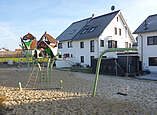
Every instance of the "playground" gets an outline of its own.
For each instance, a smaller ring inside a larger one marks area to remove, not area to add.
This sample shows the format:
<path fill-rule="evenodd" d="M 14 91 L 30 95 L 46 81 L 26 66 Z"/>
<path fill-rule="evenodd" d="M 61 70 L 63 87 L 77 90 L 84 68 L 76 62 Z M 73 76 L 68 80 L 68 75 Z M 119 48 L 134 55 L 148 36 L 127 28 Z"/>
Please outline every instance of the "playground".
<path fill-rule="evenodd" d="M 11 114 L 16 114 L 18 115 L 28 113 L 26 114 L 41 115 L 88 115 L 86 114 L 92 115 L 96 115 L 111 114 L 109 115 L 115 114 L 126 115 L 130 114 L 147 115 L 151 115 L 156 113 L 157 104 L 156 103 L 156 98 L 157 92 L 156 88 L 157 86 L 157 82 L 153 81 L 137 80 L 137 79 L 121 77 L 108 76 L 104 76 L 100 75 L 98 82 L 97 92 L 95 97 L 92 97 L 92 92 L 95 76 L 96 75 L 77 72 L 61 71 L 53 68 L 52 74 L 52 78 L 51 82 L 47 82 L 43 80 L 42 84 L 38 79 L 34 88 L 41 88 L 39 89 L 32 89 L 31 85 L 27 88 L 25 88 L 27 82 L 29 78 L 27 77 L 28 73 L 28 70 L 20 68 L 18 69 L 13 67 L 11 68 L 0 68 L 0 75 L 1 73 L 0 81 L 4 81 L 0 83 L 1 95 L 5 96 L 6 100 L 3 102 L 5 106 L 2 113 Z M 19 80 L 20 81 L 23 89 L 20 92 L 18 85 Z M 124 92 L 128 94 L 127 96 L 122 95 L 118 95 L 117 92 Z M 62 80 L 62 89 L 60 84 L 60 80 Z"/>
<path fill-rule="evenodd" d="M 23 114 L 34 115 L 96 115 L 126 115 L 130 114 L 145 115 L 151 115 L 157 113 L 157 104 L 156 98 L 157 92 L 156 88 L 157 86 L 157 82 L 153 81 L 138 80 L 133 78 L 113 76 L 99 75 L 100 66 L 103 55 L 107 52 L 114 52 L 133 51 L 138 49 L 132 48 L 115 48 L 106 50 L 101 54 L 99 59 L 97 63 L 96 74 L 90 74 L 78 72 L 65 71 L 60 69 L 55 68 L 55 62 L 58 58 L 57 59 L 58 54 L 54 51 L 57 44 L 57 41 L 51 36 L 45 32 L 38 42 L 33 35 L 29 33 L 21 38 L 22 57 L 2 57 L 0 60 L 1 63 L 0 68 L 0 114 L 14 114 L 19 115 Z M 12 63 L 9 61 L 12 60 Z M 8 65 L 6 64 L 8 61 Z"/>

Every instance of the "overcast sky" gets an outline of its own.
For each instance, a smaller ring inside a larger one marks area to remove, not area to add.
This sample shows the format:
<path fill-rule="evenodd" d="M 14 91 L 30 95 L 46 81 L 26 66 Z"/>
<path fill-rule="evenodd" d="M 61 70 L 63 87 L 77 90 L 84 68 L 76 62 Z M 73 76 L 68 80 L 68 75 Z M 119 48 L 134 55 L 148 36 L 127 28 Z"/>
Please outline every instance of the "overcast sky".
<path fill-rule="evenodd" d="M 46 31 L 50 34 L 55 38 L 65 30 L 72 22 L 80 20 L 86 18 L 90 17 L 93 13 L 96 15 L 101 15 L 107 13 L 111 11 L 110 8 L 113 5 L 115 5 L 116 10 L 121 10 L 132 32 L 144 21 L 146 17 L 153 14 L 157 14 L 157 7 L 156 0 L 0 0 L 0 40 L 1 40 L 0 44 L 0 48 L 3 47 L 13 50 L 16 48 L 19 48 L 20 38 L 29 32 L 33 34 L 38 40 L 42 35 Z"/>

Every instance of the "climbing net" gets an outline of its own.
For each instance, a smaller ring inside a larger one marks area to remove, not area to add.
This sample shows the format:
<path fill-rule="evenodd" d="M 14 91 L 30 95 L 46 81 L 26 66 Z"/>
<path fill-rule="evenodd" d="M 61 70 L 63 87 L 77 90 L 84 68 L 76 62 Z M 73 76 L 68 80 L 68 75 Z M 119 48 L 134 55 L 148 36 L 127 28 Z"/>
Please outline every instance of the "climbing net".
<path fill-rule="evenodd" d="M 51 59 L 49 58 L 47 62 L 40 62 L 37 60 L 28 61 L 27 63 L 28 67 L 29 67 L 27 71 L 28 71 L 28 79 L 25 84 L 24 87 L 24 88 L 31 89 L 39 89 L 50 88 L 54 88 L 53 84 L 52 83 L 52 71 L 55 61 L 55 59 Z M 30 69 L 31 67 L 31 71 Z"/>

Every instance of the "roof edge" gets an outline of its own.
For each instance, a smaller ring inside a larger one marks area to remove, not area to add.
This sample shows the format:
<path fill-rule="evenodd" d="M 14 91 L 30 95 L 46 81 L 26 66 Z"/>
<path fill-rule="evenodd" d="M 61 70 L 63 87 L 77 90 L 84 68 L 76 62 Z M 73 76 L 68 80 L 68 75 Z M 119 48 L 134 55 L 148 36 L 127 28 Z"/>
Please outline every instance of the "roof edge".
<path fill-rule="evenodd" d="M 92 19 L 98 18 L 103 16 L 110 15 L 113 13 L 115 13 L 120 11 L 122 10 L 119 10 L 115 11 L 101 15 L 95 17 Z M 86 18 L 72 23 L 72 24 L 75 23 L 79 22 L 90 19 L 93 17 L 88 17 L 90 18 Z"/>

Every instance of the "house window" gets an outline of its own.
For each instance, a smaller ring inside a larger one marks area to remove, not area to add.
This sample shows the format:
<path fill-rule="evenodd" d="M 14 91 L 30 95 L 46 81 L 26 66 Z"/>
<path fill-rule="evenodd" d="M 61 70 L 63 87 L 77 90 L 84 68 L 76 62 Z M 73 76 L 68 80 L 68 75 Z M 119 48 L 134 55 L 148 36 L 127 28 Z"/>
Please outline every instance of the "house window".
<path fill-rule="evenodd" d="M 70 55 L 68 54 L 64 54 L 64 58 L 70 57 Z"/>
<path fill-rule="evenodd" d="M 84 42 L 80 42 L 80 48 L 84 48 Z"/>
<path fill-rule="evenodd" d="M 150 36 L 148 37 L 147 38 L 147 45 L 157 45 L 157 36 Z"/>
<path fill-rule="evenodd" d="M 107 56 L 102 56 L 103 59 L 107 58 Z"/>
<path fill-rule="evenodd" d="M 79 57 L 81 58 L 81 63 L 84 63 L 84 56 Z"/>
<path fill-rule="evenodd" d="M 73 58 L 73 54 L 71 54 L 71 58 Z"/>
<path fill-rule="evenodd" d="M 117 41 L 111 40 L 109 40 L 108 43 L 108 48 L 117 48 Z"/>
<path fill-rule="evenodd" d="M 118 16 L 117 18 L 117 23 L 118 21 Z"/>
<path fill-rule="evenodd" d="M 128 48 L 128 42 L 125 42 L 125 48 Z"/>
<path fill-rule="evenodd" d="M 72 41 L 68 42 L 68 48 L 71 48 L 72 46 Z"/>
<path fill-rule="evenodd" d="M 104 40 L 100 40 L 100 47 L 104 47 Z"/>
<path fill-rule="evenodd" d="M 91 68 L 93 66 L 94 56 L 90 56 L 91 64 Z"/>
<path fill-rule="evenodd" d="M 62 49 L 62 43 L 58 43 L 58 49 Z"/>
<path fill-rule="evenodd" d="M 62 55 L 60 55 L 57 57 L 62 58 Z"/>
<path fill-rule="evenodd" d="M 90 43 L 90 52 L 94 52 L 94 40 L 91 40 Z"/>
<path fill-rule="evenodd" d="M 121 29 L 119 27 L 119 34 L 121 37 Z"/>
<path fill-rule="evenodd" d="M 157 66 L 157 57 L 149 57 L 149 66 Z"/>
<path fill-rule="evenodd" d="M 115 28 L 115 35 L 117 35 L 117 28 L 115 26 L 114 30 Z"/>
<path fill-rule="evenodd" d="M 114 41 L 114 48 L 117 48 L 117 41 Z"/>
<path fill-rule="evenodd" d="M 132 47 L 130 42 L 129 44 L 129 48 L 131 48 Z"/>

